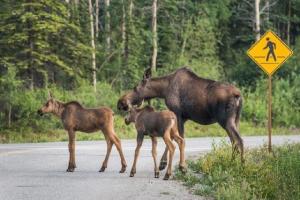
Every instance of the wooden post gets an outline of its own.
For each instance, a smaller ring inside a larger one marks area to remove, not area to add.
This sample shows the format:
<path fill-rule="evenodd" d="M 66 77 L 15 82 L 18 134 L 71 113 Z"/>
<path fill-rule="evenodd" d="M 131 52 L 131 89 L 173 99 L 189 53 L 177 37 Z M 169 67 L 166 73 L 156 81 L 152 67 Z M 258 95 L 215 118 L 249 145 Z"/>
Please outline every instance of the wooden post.
<path fill-rule="evenodd" d="M 269 88 L 268 97 L 268 140 L 269 138 L 268 145 L 268 149 L 269 153 L 272 152 L 272 143 L 271 139 L 272 131 L 272 75 L 269 75 L 268 84 L 268 90 Z"/>

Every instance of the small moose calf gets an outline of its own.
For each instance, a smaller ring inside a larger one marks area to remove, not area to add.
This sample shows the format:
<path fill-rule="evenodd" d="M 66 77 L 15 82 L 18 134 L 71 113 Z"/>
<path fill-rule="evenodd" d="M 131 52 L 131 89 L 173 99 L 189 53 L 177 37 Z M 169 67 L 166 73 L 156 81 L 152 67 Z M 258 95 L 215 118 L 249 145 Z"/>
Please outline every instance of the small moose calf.
<path fill-rule="evenodd" d="M 69 164 L 66 172 L 74 172 L 76 167 L 75 160 L 75 132 L 80 131 L 88 133 L 97 132 L 95 131 L 101 130 L 103 133 L 107 143 L 107 150 L 106 155 L 101 168 L 99 172 L 103 172 L 107 167 L 108 160 L 110 155 L 113 144 L 115 145 L 120 155 L 122 168 L 121 167 L 120 173 L 124 173 L 127 165 L 124 157 L 122 149 L 120 140 L 115 133 L 113 124 L 114 120 L 113 112 L 110 108 L 104 107 L 97 108 L 91 109 L 85 108 L 77 102 L 73 101 L 66 103 L 64 103 L 54 99 L 49 92 L 49 97 L 46 103 L 38 111 L 39 114 L 42 115 L 46 113 L 52 113 L 60 118 L 62 122 L 65 129 L 68 133 L 69 137 Z"/>
<path fill-rule="evenodd" d="M 164 180 L 168 180 L 171 175 L 172 171 L 172 162 L 175 149 L 175 146 L 172 141 L 174 139 L 177 143 L 179 147 L 180 153 L 180 160 L 179 169 L 183 172 L 186 170 L 185 165 L 184 151 L 185 143 L 184 139 L 180 136 L 178 131 L 176 115 L 172 112 L 168 110 L 157 112 L 150 106 L 145 106 L 144 108 L 140 108 L 130 107 L 128 114 L 125 119 L 125 123 L 128 125 L 132 122 L 134 123 L 137 131 L 137 146 L 135 150 L 135 155 L 133 165 L 131 170 L 130 177 L 133 177 L 136 172 L 136 168 L 137 158 L 143 141 L 144 135 L 149 135 L 152 140 L 152 154 L 154 161 L 154 172 L 155 178 L 159 178 L 159 170 L 156 159 L 157 155 L 156 146 L 157 148 L 157 136 L 162 137 L 169 151 L 169 159 L 167 171 L 164 177 Z"/>

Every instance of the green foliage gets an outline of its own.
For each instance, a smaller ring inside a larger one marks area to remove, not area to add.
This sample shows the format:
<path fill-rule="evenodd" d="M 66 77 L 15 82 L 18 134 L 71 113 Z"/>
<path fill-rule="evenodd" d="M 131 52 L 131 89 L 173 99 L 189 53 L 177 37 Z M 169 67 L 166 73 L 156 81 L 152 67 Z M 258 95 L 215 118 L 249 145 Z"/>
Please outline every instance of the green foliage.
<path fill-rule="evenodd" d="M 19 93 L 15 93 L 13 98 L 15 103 L 12 108 L 14 111 L 14 118 L 15 122 L 12 128 L 21 132 L 25 131 L 28 132 L 45 132 L 45 130 L 55 129 L 62 128 L 60 120 L 56 118 L 49 115 L 41 118 L 37 113 L 37 111 L 47 100 L 49 90 L 53 93 L 54 97 L 62 101 L 66 102 L 70 101 L 75 100 L 79 101 L 83 106 L 89 107 L 108 106 L 116 111 L 116 104 L 119 94 L 113 91 L 110 85 L 103 83 L 99 83 L 97 86 L 98 89 L 96 95 L 93 91 L 93 88 L 88 83 L 82 82 L 79 87 L 73 90 L 68 91 L 63 89 L 64 88 L 51 87 L 48 89 L 38 89 L 33 91 L 29 90 L 23 91 L 20 93 L 21 90 L 18 90 Z"/>
<path fill-rule="evenodd" d="M 136 0 L 111 1 L 110 7 L 106 8 L 104 1 L 100 0 L 99 11 L 99 36 L 95 38 L 96 48 L 96 70 L 98 93 L 93 93 L 91 85 L 92 75 L 92 58 L 89 5 L 87 0 L 70 1 L 40 0 L 24 0 L 16 1 L 2 0 L 0 7 L 0 108 L 0 131 L 39 132 L 50 132 L 61 127 L 60 123 L 52 117 L 38 118 L 35 111 L 44 101 L 50 88 L 59 100 L 77 100 L 87 107 L 103 105 L 111 107 L 118 114 L 116 103 L 119 96 L 139 82 L 145 68 L 149 67 L 152 54 L 152 34 L 151 27 L 152 1 Z M 200 76 L 234 83 L 242 90 L 245 102 L 241 119 L 248 125 L 240 128 L 245 135 L 252 131 L 251 126 L 257 126 L 258 134 L 263 134 L 263 127 L 266 123 L 266 91 L 265 74 L 246 56 L 246 51 L 255 40 L 254 23 L 254 7 L 245 1 L 231 0 L 187 0 L 183 1 L 166 0 L 158 1 L 157 22 L 158 49 L 157 68 L 154 76 L 167 74 L 182 66 L 188 66 Z M 300 11 L 300 0 L 291 0 L 287 1 L 277 1 L 275 6 L 261 12 L 261 33 L 268 29 L 273 29 L 294 50 L 294 54 L 274 76 L 273 103 L 273 122 L 275 126 L 283 126 L 294 128 L 300 126 L 299 108 L 299 87 Z M 224 135 L 224 131 L 217 126 L 201 127 L 190 122 L 186 127 L 191 136 Z M 166 109 L 165 102 L 155 99 L 152 104 L 159 109 Z M 111 46 L 108 50 L 106 42 L 108 35 L 111 39 Z M 125 38 L 122 38 L 122 25 L 125 21 Z M 265 6 L 266 0 L 261 0 L 261 8 Z M 110 20 L 106 15 L 106 11 L 110 12 Z M 95 1 L 91 0 L 93 4 L 95 12 Z M 105 30 L 110 24 L 110 31 Z"/>
<path fill-rule="evenodd" d="M 273 123 L 276 125 L 282 126 L 299 127 L 300 123 L 300 118 L 299 114 L 300 110 L 300 102 L 299 89 L 300 79 L 295 76 L 290 79 L 273 79 L 272 104 L 273 115 L 272 117 Z M 267 118 L 267 98 L 268 86 L 266 78 L 265 80 L 258 81 L 253 92 L 248 89 L 244 89 L 243 93 L 245 102 L 243 108 L 243 116 L 244 120 L 251 121 L 257 124 L 267 124 L 266 120 Z"/>
<path fill-rule="evenodd" d="M 89 59 L 86 55 L 89 49 L 83 42 L 80 28 L 74 24 L 72 24 L 68 18 L 69 12 L 65 4 L 61 1 L 42 0 L 40 1 L 19 1 L 17 3 L 6 1 L 4 3 L 7 8 L 6 12 L 1 12 L 0 31 L 1 36 L 0 41 L 2 47 L 0 51 L 1 57 L 0 65 L 5 67 L 16 66 L 18 70 L 17 72 L 18 76 L 37 86 L 47 86 L 49 76 L 55 70 L 59 73 L 63 73 L 68 77 L 73 77 L 78 75 L 82 76 L 85 69 L 78 65 L 78 61 L 84 59 Z"/>
<path fill-rule="evenodd" d="M 213 151 L 198 160 L 189 163 L 190 172 L 186 175 L 183 175 L 177 172 L 177 177 L 184 181 L 189 187 L 194 187 L 195 193 L 201 195 L 212 196 L 216 199 L 250 199 L 273 199 L 299 199 L 300 195 L 300 159 L 300 144 L 292 144 L 274 148 L 274 153 L 270 154 L 266 152 L 266 148 L 262 148 L 256 149 L 246 152 L 246 161 L 244 165 L 241 164 L 239 159 L 231 160 L 231 147 L 225 144 L 218 146 L 214 146 Z"/>

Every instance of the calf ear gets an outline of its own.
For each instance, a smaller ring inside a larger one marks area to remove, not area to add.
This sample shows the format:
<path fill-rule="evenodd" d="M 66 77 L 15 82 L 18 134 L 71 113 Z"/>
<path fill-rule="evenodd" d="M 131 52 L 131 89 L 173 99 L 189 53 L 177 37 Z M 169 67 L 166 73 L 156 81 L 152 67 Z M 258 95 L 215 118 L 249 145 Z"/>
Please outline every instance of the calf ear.
<path fill-rule="evenodd" d="M 144 72 L 143 79 L 145 80 L 151 78 L 152 74 L 151 68 L 149 66 Z"/>

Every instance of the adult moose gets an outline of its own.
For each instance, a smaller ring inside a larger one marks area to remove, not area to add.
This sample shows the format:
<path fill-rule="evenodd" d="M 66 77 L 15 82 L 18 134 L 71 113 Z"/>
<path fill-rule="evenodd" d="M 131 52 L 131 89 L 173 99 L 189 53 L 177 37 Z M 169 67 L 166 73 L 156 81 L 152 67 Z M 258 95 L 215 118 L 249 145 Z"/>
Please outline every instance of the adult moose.
<path fill-rule="evenodd" d="M 95 131 L 101 130 L 103 133 L 107 143 L 107 150 L 105 159 L 99 172 L 105 171 L 113 144 L 115 145 L 120 155 L 122 168 L 121 167 L 120 173 L 125 172 L 126 168 L 126 162 L 122 151 L 120 139 L 116 135 L 114 131 L 113 122 L 114 118 L 113 116 L 113 112 L 110 108 L 104 107 L 97 108 L 91 109 L 84 108 L 82 105 L 75 101 L 64 103 L 54 99 L 49 92 L 49 98 L 47 101 L 38 112 L 41 116 L 45 113 L 51 113 L 55 115 L 60 118 L 62 122 L 65 129 L 68 133 L 69 139 L 69 162 L 67 172 L 72 172 L 76 169 L 75 158 L 75 132 L 80 131 L 88 133 L 97 132 Z"/>
<path fill-rule="evenodd" d="M 151 70 L 147 69 L 144 74 L 143 79 L 134 89 L 121 97 L 118 102 L 118 109 L 121 110 L 127 111 L 130 106 L 135 105 L 140 105 L 143 100 L 148 100 L 154 98 L 163 98 L 167 107 L 176 114 L 178 122 L 178 129 L 181 136 L 184 137 L 184 124 L 187 120 L 191 120 L 200 124 L 205 125 L 212 124 L 217 122 L 225 129 L 230 139 L 233 148 L 232 155 L 234 156 L 236 151 L 240 151 L 241 157 L 241 161 L 243 161 L 243 151 L 244 153 L 243 141 L 238 131 L 240 114 L 242 107 L 242 97 L 240 92 L 235 86 L 228 84 L 199 77 L 189 69 L 185 67 L 183 67 L 168 75 L 160 77 L 151 78 Z M 167 162 L 167 157 L 168 149 L 166 148 L 160 163 L 160 170 L 165 169 Z"/>

